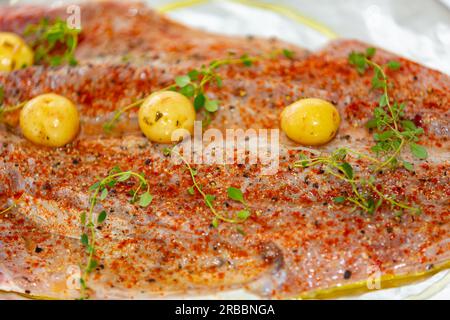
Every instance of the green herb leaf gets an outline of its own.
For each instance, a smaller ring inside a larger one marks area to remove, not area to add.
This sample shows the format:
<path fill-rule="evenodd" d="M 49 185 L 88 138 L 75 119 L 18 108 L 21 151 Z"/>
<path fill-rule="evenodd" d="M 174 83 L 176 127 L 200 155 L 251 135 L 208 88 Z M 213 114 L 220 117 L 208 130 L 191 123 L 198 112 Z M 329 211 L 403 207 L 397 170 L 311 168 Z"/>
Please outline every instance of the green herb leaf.
<path fill-rule="evenodd" d="M 247 54 L 243 54 L 245 55 L 241 56 L 241 60 L 244 65 L 248 67 L 252 66 L 253 63 L 249 56 Z"/>
<path fill-rule="evenodd" d="M 395 70 L 399 70 L 401 67 L 401 66 L 400 62 L 396 61 L 389 61 L 387 65 L 388 68 L 395 71 Z"/>
<path fill-rule="evenodd" d="M 212 113 L 216 112 L 219 108 L 219 101 L 217 100 L 207 100 L 204 107 L 207 111 Z"/>
<path fill-rule="evenodd" d="M 91 260 L 87 268 L 87 269 L 89 273 L 91 272 L 98 267 L 98 262 L 95 260 Z"/>
<path fill-rule="evenodd" d="M 216 76 L 216 83 L 218 88 L 222 88 L 223 86 L 223 81 L 221 77 L 217 75 Z"/>
<path fill-rule="evenodd" d="M 353 179 L 353 170 L 352 166 L 348 163 L 347 162 L 343 162 L 339 167 L 339 168 L 349 180 Z"/>
<path fill-rule="evenodd" d="M 180 89 L 180 93 L 189 98 L 193 97 L 195 93 L 195 89 L 193 85 L 191 84 L 189 84 Z"/>
<path fill-rule="evenodd" d="M 196 70 L 193 70 L 189 72 L 188 75 L 191 81 L 197 81 L 199 78 L 200 72 Z"/>
<path fill-rule="evenodd" d="M 190 77 L 186 75 L 187 76 L 179 76 L 175 78 L 175 82 L 178 87 L 182 88 L 186 86 L 191 83 L 191 81 Z"/>
<path fill-rule="evenodd" d="M 139 205 L 142 207 L 148 207 L 151 203 L 153 199 L 153 196 L 148 192 L 146 192 L 140 196 Z"/>
<path fill-rule="evenodd" d="M 131 173 L 129 172 L 123 172 L 117 179 L 117 181 L 122 182 L 124 182 L 130 179 L 131 177 Z"/>
<path fill-rule="evenodd" d="M 403 165 L 406 170 L 407 168 L 407 170 L 412 172 L 414 171 L 414 167 L 412 163 L 405 161 L 403 161 Z"/>
<path fill-rule="evenodd" d="M 233 187 L 231 187 L 227 189 L 228 197 L 233 200 L 241 202 L 244 202 L 244 198 L 243 194 L 241 190 Z"/>
<path fill-rule="evenodd" d="M 250 211 L 246 210 L 242 210 L 237 213 L 237 217 L 242 220 L 244 220 L 248 219 L 251 214 Z"/>
<path fill-rule="evenodd" d="M 107 215 L 105 210 L 104 210 L 101 212 L 100 213 L 97 218 L 97 223 L 99 224 L 104 222 L 102 221 L 105 221 Z"/>
<path fill-rule="evenodd" d="M 423 160 L 427 159 L 428 157 L 428 153 L 426 149 L 422 146 L 415 143 L 411 143 L 410 146 L 411 153 L 417 158 Z"/>
<path fill-rule="evenodd" d="M 386 94 L 383 94 L 380 99 L 379 105 L 381 106 L 379 107 L 384 107 L 388 105 L 388 98 Z"/>
<path fill-rule="evenodd" d="M 97 182 L 93 184 L 89 189 L 90 192 L 94 191 L 100 187 L 100 182 Z"/>
<path fill-rule="evenodd" d="M 375 133 L 374 136 L 375 141 L 385 141 L 395 136 L 395 131 L 391 130 L 390 130 L 377 134 L 379 133 Z"/>
<path fill-rule="evenodd" d="M 376 53 L 376 48 L 370 47 L 366 49 L 366 57 L 369 58 L 369 59 L 374 57 Z"/>
<path fill-rule="evenodd" d="M 358 73 L 362 74 L 367 70 L 368 66 L 368 65 L 366 61 L 366 56 L 363 54 L 355 52 L 352 52 L 349 56 L 349 62 L 350 64 L 355 66 L 358 72 Z"/>
<path fill-rule="evenodd" d="M 192 186 L 187 189 L 187 190 L 190 195 L 194 195 L 195 193 L 194 186 Z"/>
<path fill-rule="evenodd" d="M 89 239 L 87 235 L 88 234 L 82 234 L 81 238 L 80 241 L 81 239 L 81 244 L 86 247 L 90 246 L 89 245 Z"/>
<path fill-rule="evenodd" d="M 404 130 L 413 131 L 417 129 L 417 128 L 414 122 L 413 122 L 409 120 L 405 120 L 401 121 L 401 124 Z"/>
<path fill-rule="evenodd" d="M 205 201 L 208 206 L 213 206 L 213 203 L 216 197 L 212 195 L 206 195 L 205 197 Z"/>
<path fill-rule="evenodd" d="M 366 123 L 366 127 L 369 129 L 373 129 L 377 128 L 378 124 L 377 120 L 373 119 L 370 120 Z"/>
<path fill-rule="evenodd" d="M 289 59 L 293 59 L 295 54 L 294 51 L 286 49 L 283 49 L 283 52 L 282 52 L 285 57 Z"/>
<path fill-rule="evenodd" d="M 202 108 L 204 107 L 206 100 L 205 95 L 201 93 L 197 95 L 194 100 L 194 107 L 196 111 L 198 111 Z"/>
<path fill-rule="evenodd" d="M 105 200 L 108 194 L 108 192 L 107 188 L 104 188 L 101 192 L 99 197 L 100 201 L 101 201 Z"/>
<path fill-rule="evenodd" d="M 211 225 L 215 228 L 218 228 L 219 222 L 220 221 L 216 218 L 215 217 L 212 221 Z"/>
<path fill-rule="evenodd" d="M 80 222 L 84 227 L 86 223 L 86 212 L 83 211 L 80 216 Z"/>
<path fill-rule="evenodd" d="M 337 197 L 332 200 L 336 203 L 342 203 L 346 201 L 346 198 L 341 196 L 339 197 Z"/>

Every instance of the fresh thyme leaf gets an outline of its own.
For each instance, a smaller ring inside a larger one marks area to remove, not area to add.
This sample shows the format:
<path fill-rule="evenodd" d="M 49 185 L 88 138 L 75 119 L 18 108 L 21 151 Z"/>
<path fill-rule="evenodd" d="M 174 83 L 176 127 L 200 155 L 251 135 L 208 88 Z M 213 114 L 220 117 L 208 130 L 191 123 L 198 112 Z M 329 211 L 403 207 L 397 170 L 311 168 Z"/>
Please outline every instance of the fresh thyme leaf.
<path fill-rule="evenodd" d="M 366 124 L 366 127 L 369 129 L 373 129 L 377 128 L 377 120 L 373 119 L 369 120 Z"/>
<path fill-rule="evenodd" d="M 100 183 L 101 182 L 97 182 L 93 184 L 89 189 L 90 193 L 91 192 L 97 189 L 98 187 L 99 189 Z"/>
<path fill-rule="evenodd" d="M 223 86 L 223 82 L 222 78 L 218 75 L 216 75 L 215 80 L 216 78 L 216 83 L 218 88 L 222 88 Z"/>
<path fill-rule="evenodd" d="M 178 87 L 183 88 L 192 82 L 189 76 L 179 76 L 175 78 L 175 82 Z"/>
<path fill-rule="evenodd" d="M 87 235 L 88 234 L 82 234 L 81 238 L 81 242 L 83 246 L 88 247 L 89 243 L 89 239 Z"/>
<path fill-rule="evenodd" d="M 207 100 L 204 106 L 205 110 L 206 110 L 211 113 L 212 113 L 216 112 L 219 108 L 219 101 L 215 100 Z"/>
<path fill-rule="evenodd" d="M 377 141 L 386 141 L 395 136 L 395 131 L 391 130 L 387 131 L 385 131 L 381 133 L 375 133 L 374 136 L 374 140 Z"/>
<path fill-rule="evenodd" d="M 294 51 L 287 49 L 283 49 L 283 51 L 282 52 L 285 57 L 289 59 L 293 59 L 295 54 Z"/>
<path fill-rule="evenodd" d="M 86 212 L 83 211 L 80 216 L 80 221 L 83 226 L 87 225 L 86 224 Z"/>
<path fill-rule="evenodd" d="M 198 70 L 192 70 L 188 73 L 188 77 L 189 77 L 191 81 L 197 81 L 199 79 L 200 73 Z"/>
<path fill-rule="evenodd" d="M 96 267 L 97 269 L 98 263 L 96 260 L 91 260 L 88 266 L 88 269 L 89 273 L 93 271 Z"/>
<path fill-rule="evenodd" d="M 242 210 L 237 213 L 237 217 L 242 220 L 244 220 L 248 219 L 251 214 L 249 210 Z"/>
<path fill-rule="evenodd" d="M 214 201 L 216 197 L 212 195 L 209 195 L 209 194 L 205 196 L 205 201 L 208 206 L 212 206 Z"/>
<path fill-rule="evenodd" d="M 237 201 L 242 202 L 244 201 L 244 197 L 242 191 L 239 189 L 232 187 L 231 187 L 227 189 L 228 197 L 233 200 Z"/>
<path fill-rule="evenodd" d="M 415 143 L 411 143 L 410 145 L 411 153 L 417 158 L 423 160 L 428 158 L 428 153 L 426 149 L 422 146 Z"/>
<path fill-rule="evenodd" d="M 349 55 L 349 62 L 350 64 L 355 66 L 359 74 L 364 74 L 368 67 L 367 59 L 365 55 L 361 53 L 353 52 Z"/>
<path fill-rule="evenodd" d="M 383 94 L 380 99 L 379 105 L 380 107 L 384 107 L 388 105 L 388 96 L 385 94 Z"/>
<path fill-rule="evenodd" d="M 205 106 L 206 99 L 203 93 L 199 93 L 194 100 L 194 107 L 197 112 Z"/>
<path fill-rule="evenodd" d="M 108 190 L 109 189 L 105 188 L 101 191 L 99 198 L 100 202 L 101 201 L 105 200 L 108 194 Z"/>
<path fill-rule="evenodd" d="M 400 62 L 396 61 L 389 61 L 387 65 L 388 68 L 395 71 L 400 69 L 401 67 L 401 66 Z"/>
<path fill-rule="evenodd" d="M 346 201 L 346 198 L 341 196 L 342 197 L 337 197 L 332 200 L 336 203 L 342 203 Z"/>
<path fill-rule="evenodd" d="M 179 92 L 188 98 L 192 98 L 195 94 L 195 87 L 193 85 L 189 84 L 179 90 Z"/>
<path fill-rule="evenodd" d="M 349 180 L 353 179 L 353 170 L 352 166 L 348 163 L 346 162 L 344 162 L 340 164 L 339 168 L 345 175 Z"/>
<path fill-rule="evenodd" d="M 406 170 L 407 168 L 407 170 L 412 172 L 414 171 L 414 167 L 412 163 L 405 161 L 403 161 L 403 165 Z"/>
<path fill-rule="evenodd" d="M 190 195 L 194 195 L 195 194 L 194 187 L 195 186 L 192 186 L 187 189 L 187 190 Z"/>
<path fill-rule="evenodd" d="M 243 54 L 245 55 L 241 56 L 241 60 L 244 65 L 248 67 L 252 66 L 253 65 L 253 61 L 252 60 L 249 56 L 248 54 Z"/>
<path fill-rule="evenodd" d="M 140 199 L 139 204 L 141 207 L 148 207 L 151 203 L 153 199 L 153 197 L 149 192 L 145 192 L 145 193 L 141 195 Z"/>
<path fill-rule="evenodd" d="M 417 128 L 413 121 L 409 120 L 404 120 L 400 122 L 402 123 L 401 124 L 404 130 L 412 131 L 417 130 Z"/>
<path fill-rule="evenodd" d="M 107 215 L 106 211 L 102 211 L 98 216 L 97 221 L 98 224 L 100 224 L 104 222 L 107 216 Z"/>
<path fill-rule="evenodd" d="M 125 172 L 121 174 L 117 179 L 117 181 L 122 182 L 124 182 L 131 178 L 131 172 Z"/>
<path fill-rule="evenodd" d="M 375 56 L 376 54 L 376 48 L 372 47 L 370 47 L 366 49 L 366 56 L 367 58 L 371 58 Z"/>
<path fill-rule="evenodd" d="M 215 228 L 218 228 L 219 222 L 220 221 L 216 218 L 215 217 L 212 221 L 211 225 Z"/>

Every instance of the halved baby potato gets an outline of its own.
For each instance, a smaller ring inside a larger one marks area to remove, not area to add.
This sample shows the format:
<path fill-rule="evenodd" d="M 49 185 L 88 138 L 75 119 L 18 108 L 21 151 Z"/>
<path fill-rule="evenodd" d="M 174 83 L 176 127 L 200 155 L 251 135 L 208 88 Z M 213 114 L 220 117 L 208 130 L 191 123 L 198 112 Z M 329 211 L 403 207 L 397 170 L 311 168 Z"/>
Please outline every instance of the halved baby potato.
<path fill-rule="evenodd" d="M 73 102 L 66 98 L 56 94 L 51 93 L 38 96 L 27 102 L 22 109 L 20 115 L 20 126 L 25 137 L 32 142 L 39 145 L 51 147 L 61 147 L 73 141 L 78 133 L 80 125 L 79 114 L 77 109 Z"/>
<path fill-rule="evenodd" d="M 0 71 L 5 71 L 7 72 L 20 69 L 29 66 L 33 65 L 34 58 L 34 54 L 32 50 L 25 42 L 21 37 L 13 33 L 5 32 L 0 32 Z"/>
<path fill-rule="evenodd" d="M 320 99 L 310 98 L 308 99 L 302 99 L 285 108 L 281 115 L 281 128 L 289 138 L 303 145 L 312 146 L 322 145 L 327 143 L 333 139 L 338 131 L 341 120 L 339 113 L 335 106 L 327 101 Z"/>
<path fill-rule="evenodd" d="M 139 124 L 142 131 L 148 139 L 154 142 L 167 144 L 178 141 L 172 141 L 172 134 L 179 129 L 184 129 L 191 133 L 193 132 L 196 113 L 192 102 L 182 94 L 172 91 L 160 91 L 151 95 L 144 101 L 139 110 Z"/>

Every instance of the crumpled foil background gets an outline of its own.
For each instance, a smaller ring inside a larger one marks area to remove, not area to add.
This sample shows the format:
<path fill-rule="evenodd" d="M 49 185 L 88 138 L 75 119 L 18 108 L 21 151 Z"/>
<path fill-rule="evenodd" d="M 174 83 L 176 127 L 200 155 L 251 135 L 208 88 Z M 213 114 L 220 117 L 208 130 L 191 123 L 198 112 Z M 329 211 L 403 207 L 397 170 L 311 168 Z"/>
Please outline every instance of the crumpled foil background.
<path fill-rule="evenodd" d="M 269 37 L 274 36 L 312 50 L 318 49 L 332 39 L 337 37 L 358 39 L 373 44 L 450 75 L 450 0 L 280 0 L 276 1 L 232 0 L 187 0 L 183 1 L 167 0 L 143 0 L 151 6 L 188 25 L 210 31 L 234 35 L 256 35 Z M 363 299 L 450 299 L 450 269 L 419 283 L 391 289 L 377 290 L 352 298 Z M 201 298 L 222 298 L 226 299 L 243 298 L 257 298 L 242 291 L 234 291 Z M 0 3 L 34 3 L 41 2 L 52 5 L 74 3 L 78 1 L 0 0 Z"/>

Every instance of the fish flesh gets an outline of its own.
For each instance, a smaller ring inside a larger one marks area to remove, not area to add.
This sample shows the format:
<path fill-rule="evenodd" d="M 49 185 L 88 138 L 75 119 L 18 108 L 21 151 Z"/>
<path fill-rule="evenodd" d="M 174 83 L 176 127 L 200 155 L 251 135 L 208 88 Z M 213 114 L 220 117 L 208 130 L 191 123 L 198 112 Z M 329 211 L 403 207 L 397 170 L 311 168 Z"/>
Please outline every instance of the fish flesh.
<path fill-rule="evenodd" d="M 373 139 L 365 126 L 379 100 L 380 94 L 370 90 L 371 74 L 359 75 L 347 61 L 349 52 L 365 50 L 369 45 L 354 40 L 336 40 L 316 53 L 273 39 L 228 37 L 195 30 L 172 21 L 139 3 L 100 2 L 81 5 L 83 27 L 77 52 L 78 65 L 55 67 L 36 66 L 0 75 L 7 105 L 14 105 L 42 93 L 53 92 L 66 96 L 75 102 L 81 114 L 82 130 L 76 140 L 63 148 L 51 149 L 35 146 L 20 136 L 17 113 L 5 114 L 5 124 L 0 124 L 0 203 L 17 202 L 17 206 L 0 217 L 0 290 L 38 297 L 78 298 L 80 294 L 77 279 L 80 265 L 87 257 L 80 240 L 82 229 L 79 216 L 89 207 L 89 187 L 116 166 L 145 174 L 154 198 L 149 208 L 140 208 L 128 202 L 129 185 L 118 186 L 110 197 L 96 205 L 95 212 L 108 211 L 108 218 L 98 229 L 97 251 L 99 264 L 89 278 L 90 296 L 97 299 L 148 299 L 208 295 L 240 289 L 262 298 L 316 297 L 318 292 L 365 282 L 376 274 L 382 278 L 399 277 L 436 270 L 450 262 L 449 160 L 450 80 L 448 76 L 382 50 L 378 51 L 375 61 L 384 63 L 394 59 L 401 62 L 401 70 L 388 73 L 393 84 L 392 95 L 406 104 L 406 115 L 426 131 L 420 143 L 428 148 L 429 157 L 425 162 L 403 156 L 417 167 L 415 173 L 400 169 L 379 174 L 376 182 L 388 193 L 412 200 L 424 210 L 421 215 L 403 215 L 400 219 L 390 207 L 384 205 L 372 216 L 356 211 L 349 205 L 334 205 L 333 199 L 349 188 L 346 184 L 330 177 L 317 168 L 293 168 L 300 152 L 282 133 L 279 169 L 274 175 L 263 175 L 259 164 L 195 165 L 198 180 L 206 193 L 215 195 L 217 210 L 236 213 L 242 206 L 227 199 L 227 187 L 241 188 L 253 214 L 240 227 L 222 222 L 216 229 L 211 225 L 212 215 L 200 194 L 191 195 L 186 191 L 193 183 L 185 165 L 173 162 L 164 152 L 165 146 L 149 142 L 139 130 L 135 110 L 126 115 L 113 135 L 106 134 L 101 128 L 115 110 L 170 84 L 175 77 L 232 53 L 236 55 L 262 55 L 286 48 L 294 52 L 294 58 L 281 57 L 260 61 L 249 67 L 234 65 L 219 69 L 224 81 L 222 88 L 211 87 L 208 92 L 222 102 L 209 127 L 225 132 L 228 128 L 279 129 L 279 117 L 284 107 L 303 97 L 324 98 L 337 106 L 343 120 L 337 137 L 329 144 L 316 150 L 326 153 L 344 146 L 369 154 Z M 0 8 L 0 30 L 22 33 L 26 25 L 46 18 L 65 17 L 65 9 L 21 5 Z M 357 168 L 362 172 L 369 165 L 365 159 L 356 159 Z"/>

